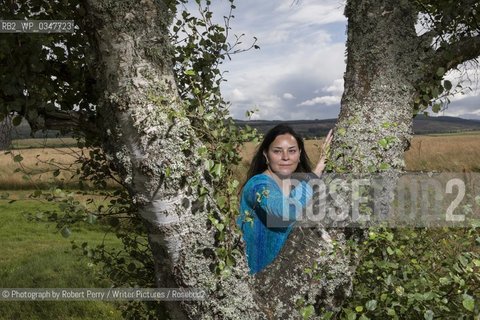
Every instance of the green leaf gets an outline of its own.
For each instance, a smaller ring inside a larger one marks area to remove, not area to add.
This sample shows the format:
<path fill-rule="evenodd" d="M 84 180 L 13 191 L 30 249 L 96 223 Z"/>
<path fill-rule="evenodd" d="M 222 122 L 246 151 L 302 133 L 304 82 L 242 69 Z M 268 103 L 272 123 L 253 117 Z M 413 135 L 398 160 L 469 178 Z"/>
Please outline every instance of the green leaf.
<path fill-rule="evenodd" d="M 357 316 L 355 312 L 353 310 L 349 309 L 344 309 L 345 312 L 348 320 L 355 320 Z"/>
<path fill-rule="evenodd" d="M 436 74 L 438 77 L 442 77 L 445 73 L 446 72 L 445 68 L 441 67 L 439 69 L 438 67 Z"/>
<path fill-rule="evenodd" d="M 69 228 L 65 226 L 66 227 L 63 227 L 60 231 L 61 235 L 66 238 L 68 238 L 71 234 L 71 232 Z"/>
<path fill-rule="evenodd" d="M 216 163 L 212 170 L 212 173 L 217 176 L 220 177 L 222 172 L 223 167 L 221 163 L 217 163 L 217 165 Z"/>
<path fill-rule="evenodd" d="M 337 134 L 341 136 L 345 136 L 346 132 L 346 129 L 342 127 L 343 128 L 339 128 L 337 131 Z"/>
<path fill-rule="evenodd" d="M 370 300 L 366 302 L 365 306 L 367 310 L 372 311 L 376 309 L 377 305 L 377 301 L 375 300 Z"/>
<path fill-rule="evenodd" d="M 209 169 L 209 171 L 213 168 L 215 164 L 213 160 L 209 159 L 210 160 L 206 160 L 206 167 L 208 171 Z"/>
<path fill-rule="evenodd" d="M 14 162 L 21 162 L 24 158 L 19 154 L 17 155 L 15 155 L 14 158 Z"/>
<path fill-rule="evenodd" d="M 434 315 L 434 312 L 431 310 L 427 310 L 424 314 L 424 319 L 427 320 L 432 320 Z"/>
<path fill-rule="evenodd" d="M 379 167 L 380 170 L 388 170 L 390 167 L 391 166 L 387 163 L 382 162 Z"/>
<path fill-rule="evenodd" d="M 22 121 L 22 117 L 21 116 L 17 116 L 13 118 L 12 123 L 15 127 L 16 126 L 20 125 Z"/>
<path fill-rule="evenodd" d="M 473 312 L 474 308 L 474 304 L 475 304 L 473 297 L 467 294 L 464 294 L 463 297 L 462 305 L 465 306 L 463 307 L 469 311 Z"/>
<path fill-rule="evenodd" d="M 186 70 L 185 69 L 184 74 L 190 76 L 194 76 L 196 74 L 195 70 L 191 69 L 190 70 Z"/>
<path fill-rule="evenodd" d="M 445 80 L 443 84 L 443 85 L 446 90 L 450 90 L 452 87 L 452 83 L 450 82 L 451 81 Z"/>
<path fill-rule="evenodd" d="M 363 306 L 357 306 L 355 309 L 355 310 L 357 313 L 361 313 L 363 310 Z"/>
<path fill-rule="evenodd" d="M 34 197 L 38 197 L 42 195 L 42 191 L 40 190 L 35 190 L 32 195 Z"/>
<path fill-rule="evenodd" d="M 387 148 L 388 144 L 388 143 L 387 139 L 384 138 L 380 140 L 379 139 L 378 144 L 383 148 Z"/>
<path fill-rule="evenodd" d="M 93 214 L 89 214 L 87 220 L 89 224 L 95 224 L 95 223 L 97 220 L 97 216 Z"/>
<path fill-rule="evenodd" d="M 303 319 L 307 319 L 313 315 L 314 313 L 314 307 L 312 305 L 308 305 L 300 310 L 300 313 Z"/>

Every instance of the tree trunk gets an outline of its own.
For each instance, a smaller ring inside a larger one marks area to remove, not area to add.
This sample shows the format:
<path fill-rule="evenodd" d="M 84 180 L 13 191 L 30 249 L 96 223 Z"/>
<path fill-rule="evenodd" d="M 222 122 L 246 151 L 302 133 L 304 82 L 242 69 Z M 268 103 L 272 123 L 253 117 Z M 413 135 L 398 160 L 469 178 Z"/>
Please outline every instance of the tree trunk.
<path fill-rule="evenodd" d="M 201 146 L 185 114 L 182 103 L 179 99 L 173 73 L 167 28 L 173 11 L 162 1 L 144 0 L 140 6 L 135 1 L 89 1 L 87 6 L 90 30 L 97 54 L 98 65 L 92 66 L 98 73 L 98 87 L 99 97 L 98 110 L 106 138 L 105 148 L 120 168 L 122 178 L 147 225 L 156 268 L 157 286 L 164 287 L 200 288 L 206 291 L 207 299 L 203 301 L 187 301 L 168 303 L 167 308 L 173 319 L 234 319 L 299 318 L 299 308 L 295 303 L 303 297 L 307 297 L 304 306 L 314 304 L 318 308 L 331 305 L 333 295 L 328 284 L 331 280 L 337 284 L 343 281 L 322 279 L 320 287 L 317 279 L 305 275 L 304 269 L 311 266 L 314 261 L 333 263 L 335 259 L 325 259 L 323 255 L 325 247 L 332 253 L 332 245 L 321 238 L 322 233 L 309 230 L 306 234 L 300 233 L 302 229 L 295 230 L 292 239 L 305 239 L 301 242 L 290 240 L 277 264 L 272 265 L 270 272 L 257 277 L 249 276 L 245 258 L 239 257 L 231 276 L 221 278 L 213 273 L 212 266 L 215 262 L 215 248 L 214 228 L 208 224 L 208 213 L 216 208 L 214 201 L 207 197 L 203 202 L 199 201 L 196 185 L 201 184 L 211 191 L 211 186 L 205 181 L 203 161 L 197 151 Z M 292 270 L 299 274 L 289 279 L 284 270 Z M 265 285 L 277 282 L 274 291 L 265 289 Z M 293 255 L 297 264 L 286 261 Z M 311 256 L 310 260 L 303 259 L 307 254 Z M 340 259 L 341 271 L 345 262 Z M 351 274 L 347 272 L 347 278 L 351 279 Z M 291 291 L 298 287 L 301 291 Z"/>
<path fill-rule="evenodd" d="M 301 311 L 307 314 L 313 309 L 319 315 L 327 311 L 336 312 L 351 291 L 352 276 L 357 262 L 352 262 L 346 241 L 349 236 L 341 229 L 326 230 L 320 226 L 306 229 L 295 228 L 277 260 L 255 277 L 249 277 L 244 257 L 239 257 L 230 277 L 220 278 L 211 270 L 215 260 L 214 230 L 208 223 L 208 213 L 216 208 L 214 201 L 207 197 L 204 202 L 199 201 L 196 185 L 200 184 L 211 190 L 205 179 L 203 161 L 197 151 L 201 145 L 185 114 L 184 108 L 178 96 L 171 61 L 171 49 L 167 31 L 173 12 L 167 1 L 142 0 L 140 4 L 132 0 L 90 0 L 88 4 L 88 23 L 96 49 L 99 92 L 99 113 L 107 140 L 105 147 L 121 169 L 122 177 L 149 229 L 149 238 L 156 266 L 156 279 L 159 287 L 180 287 L 205 289 L 208 295 L 207 300 L 175 302 L 167 305 L 173 319 L 299 319 Z M 334 144 L 334 161 L 338 172 L 365 173 L 388 169 L 395 171 L 403 168 L 403 155 L 411 136 L 414 89 L 416 52 L 415 15 L 408 1 L 385 0 L 380 2 L 353 0 L 347 3 L 346 14 L 349 19 L 348 36 L 348 58 L 341 112 L 337 126 Z"/>
<path fill-rule="evenodd" d="M 215 209 L 215 203 L 207 197 L 204 202 L 199 202 L 196 185 L 201 184 L 210 188 L 203 178 L 204 164 L 197 151 L 201 145 L 186 116 L 176 88 L 171 59 L 172 49 L 169 43 L 168 27 L 173 11 L 166 1 L 145 0 L 141 1 L 88 1 L 88 24 L 96 48 L 98 65 L 94 66 L 98 72 L 100 102 L 98 106 L 99 117 L 103 123 L 106 139 L 105 149 L 113 158 L 120 169 L 122 178 L 149 230 L 149 241 L 153 252 L 158 287 L 197 288 L 206 290 L 207 298 L 203 301 L 184 301 L 167 303 L 167 308 L 172 319 L 229 318 L 262 318 L 263 314 L 250 287 L 252 280 L 248 275 L 245 259 L 240 259 L 232 276 L 221 279 L 211 271 L 211 266 L 215 261 L 215 247 L 214 228 L 208 225 L 208 212 Z"/>
<path fill-rule="evenodd" d="M 410 1 L 385 0 L 381 1 L 352 0 L 347 3 L 345 14 L 348 18 L 347 63 L 347 68 L 344 79 L 345 87 L 341 103 L 341 110 L 337 124 L 334 145 L 334 159 L 338 172 L 366 173 L 392 169 L 404 169 L 403 153 L 409 145 L 412 133 L 413 103 L 415 92 L 414 84 L 418 76 L 416 72 L 417 53 L 419 44 L 414 25 L 417 19 L 416 11 Z"/>
<path fill-rule="evenodd" d="M 12 131 L 13 129 L 12 118 L 10 115 L 6 115 L 4 119 L 0 122 L 0 150 L 6 150 L 10 149 L 12 141 Z"/>

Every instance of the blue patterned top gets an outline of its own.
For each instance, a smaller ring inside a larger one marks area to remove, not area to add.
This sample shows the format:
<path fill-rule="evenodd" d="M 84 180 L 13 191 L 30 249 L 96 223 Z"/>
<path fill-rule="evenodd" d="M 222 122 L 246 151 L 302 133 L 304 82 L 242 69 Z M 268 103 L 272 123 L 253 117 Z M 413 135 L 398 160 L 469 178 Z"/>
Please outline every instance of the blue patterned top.
<path fill-rule="evenodd" d="M 312 188 L 306 182 L 302 182 L 293 189 L 288 197 L 285 196 L 279 186 L 272 177 L 262 173 L 254 176 L 248 180 L 242 190 L 240 204 L 240 214 L 236 221 L 243 234 L 243 238 L 245 242 L 247 259 L 251 274 L 257 273 L 273 262 L 283 246 L 293 226 L 295 221 L 301 218 L 301 214 L 303 209 L 312 197 Z"/>

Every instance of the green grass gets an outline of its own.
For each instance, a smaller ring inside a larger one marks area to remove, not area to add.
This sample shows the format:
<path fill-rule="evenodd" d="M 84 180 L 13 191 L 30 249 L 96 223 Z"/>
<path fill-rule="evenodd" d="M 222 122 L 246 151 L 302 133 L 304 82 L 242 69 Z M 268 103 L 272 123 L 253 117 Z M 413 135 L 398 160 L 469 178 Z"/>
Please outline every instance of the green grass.
<path fill-rule="evenodd" d="M 97 269 L 89 260 L 80 253 L 72 250 L 70 241 L 74 240 L 79 243 L 86 241 L 91 245 L 99 244 L 103 241 L 105 233 L 101 226 L 74 228 L 72 234 L 68 239 L 61 236 L 57 231 L 53 223 L 28 221 L 27 217 L 29 213 L 35 214 L 40 210 L 46 210 L 55 208 L 53 204 L 23 199 L 10 204 L 7 200 L 0 200 L 0 288 L 20 288 L 24 287 L 41 288 L 97 288 L 110 286 L 106 281 L 99 280 Z M 0 319 L 121 319 L 118 304 L 99 301 L 9 301 L 0 303 Z M 109 246 L 118 246 L 119 242 L 114 235 L 106 235 L 105 244 Z"/>

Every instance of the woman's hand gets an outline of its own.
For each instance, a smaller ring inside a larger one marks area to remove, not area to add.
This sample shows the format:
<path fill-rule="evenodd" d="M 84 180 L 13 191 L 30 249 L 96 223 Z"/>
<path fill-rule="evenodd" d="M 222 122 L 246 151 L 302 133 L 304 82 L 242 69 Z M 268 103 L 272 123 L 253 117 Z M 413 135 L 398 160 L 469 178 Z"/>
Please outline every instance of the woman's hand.
<path fill-rule="evenodd" d="M 333 129 L 331 129 L 328 134 L 324 142 L 321 150 L 319 162 L 317 164 L 314 170 L 314 173 L 318 176 L 320 176 L 325 168 L 327 156 L 329 152 L 330 146 L 333 136 Z"/>

